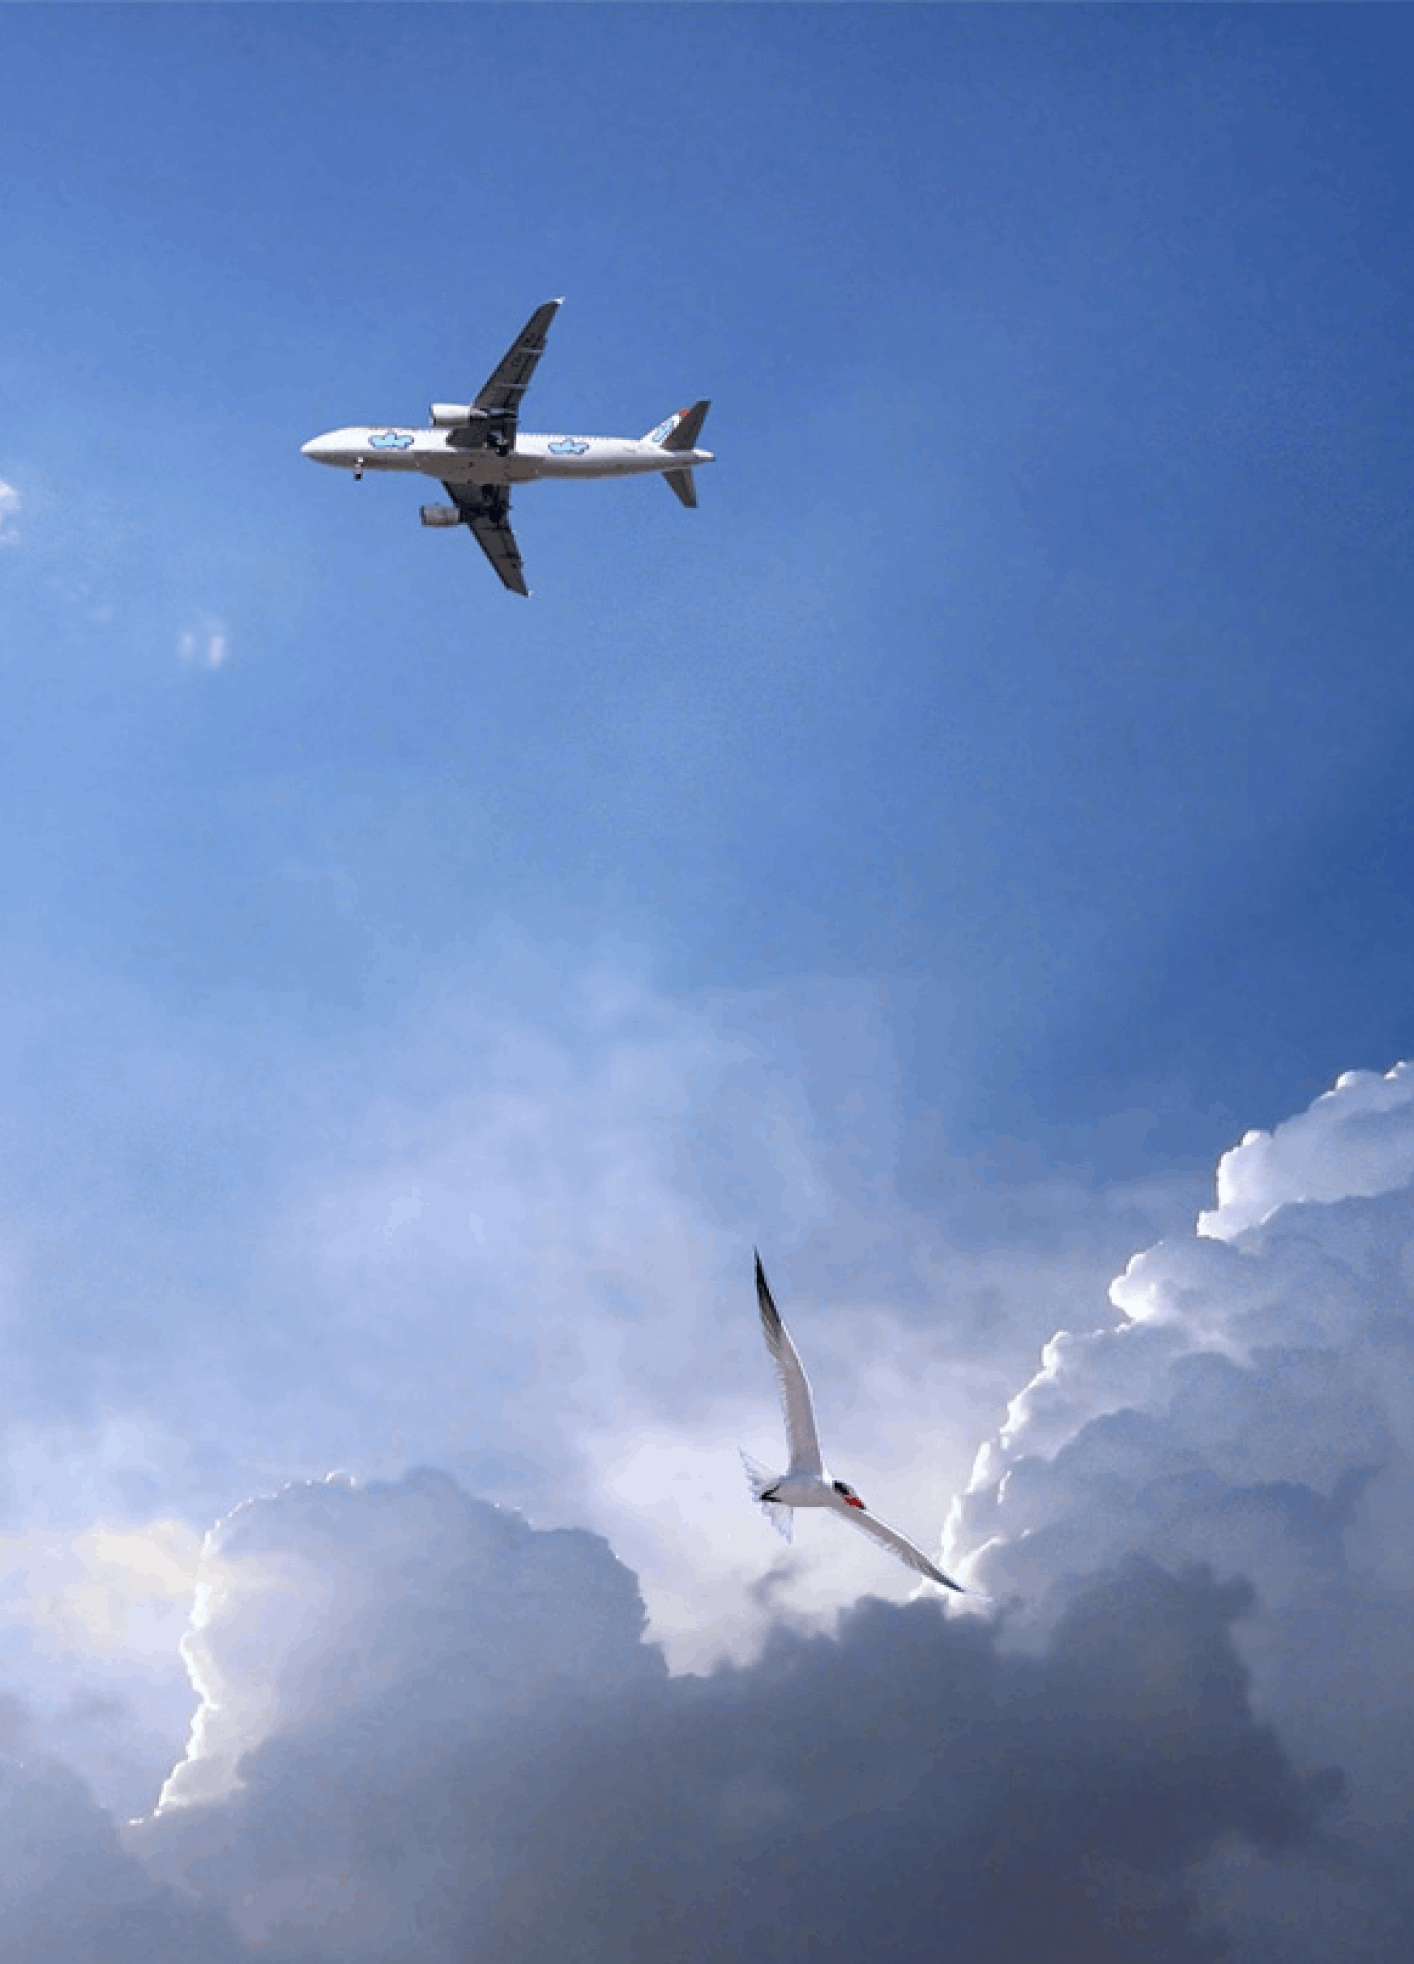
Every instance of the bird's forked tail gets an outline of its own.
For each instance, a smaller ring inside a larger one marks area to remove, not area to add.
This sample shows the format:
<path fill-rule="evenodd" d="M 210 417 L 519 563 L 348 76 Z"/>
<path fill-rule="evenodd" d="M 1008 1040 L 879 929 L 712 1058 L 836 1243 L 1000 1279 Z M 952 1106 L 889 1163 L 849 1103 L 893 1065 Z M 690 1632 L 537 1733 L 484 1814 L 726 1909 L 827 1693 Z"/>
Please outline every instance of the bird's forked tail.
<path fill-rule="evenodd" d="M 765 1495 L 776 1486 L 783 1476 L 770 1471 L 739 1448 L 740 1455 L 753 1499 L 774 1528 L 789 1543 L 793 1537 L 793 1508 L 778 1502 L 765 1500 Z"/>

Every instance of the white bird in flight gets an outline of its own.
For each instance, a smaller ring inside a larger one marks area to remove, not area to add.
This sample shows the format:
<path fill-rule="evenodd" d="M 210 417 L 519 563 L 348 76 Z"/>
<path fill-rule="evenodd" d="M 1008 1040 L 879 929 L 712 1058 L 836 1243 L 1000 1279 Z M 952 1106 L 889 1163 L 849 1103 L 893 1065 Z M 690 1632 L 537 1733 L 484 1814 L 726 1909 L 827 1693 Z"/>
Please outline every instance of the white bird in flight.
<path fill-rule="evenodd" d="M 911 1540 L 870 1514 L 854 1490 L 845 1482 L 831 1478 L 824 1466 L 816 1430 L 810 1386 L 793 1343 L 777 1311 L 758 1254 L 755 1263 L 756 1285 L 763 1333 L 776 1370 L 790 1453 L 789 1470 L 775 1475 L 742 1452 L 751 1492 L 775 1527 L 789 1540 L 792 1532 L 792 1510 L 798 1507 L 823 1507 L 853 1524 L 907 1565 L 930 1580 L 958 1593 L 973 1593 L 944 1573 Z"/>

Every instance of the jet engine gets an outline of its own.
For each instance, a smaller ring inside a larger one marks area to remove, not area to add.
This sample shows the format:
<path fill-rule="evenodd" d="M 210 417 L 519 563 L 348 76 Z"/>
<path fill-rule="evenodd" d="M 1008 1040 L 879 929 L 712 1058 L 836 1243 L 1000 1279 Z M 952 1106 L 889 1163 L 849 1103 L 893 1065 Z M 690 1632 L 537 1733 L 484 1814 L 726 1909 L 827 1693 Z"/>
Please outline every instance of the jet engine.
<path fill-rule="evenodd" d="M 462 514 L 456 505 L 435 505 L 421 506 L 421 521 L 424 526 L 441 528 L 458 525 L 461 521 Z"/>
<path fill-rule="evenodd" d="M 487 412 L 472 405 L 441 403 L 432 403 L 429 412 L 431 426 L 435 428 L 463 427 L 475 422 L 487 420 Z"/>

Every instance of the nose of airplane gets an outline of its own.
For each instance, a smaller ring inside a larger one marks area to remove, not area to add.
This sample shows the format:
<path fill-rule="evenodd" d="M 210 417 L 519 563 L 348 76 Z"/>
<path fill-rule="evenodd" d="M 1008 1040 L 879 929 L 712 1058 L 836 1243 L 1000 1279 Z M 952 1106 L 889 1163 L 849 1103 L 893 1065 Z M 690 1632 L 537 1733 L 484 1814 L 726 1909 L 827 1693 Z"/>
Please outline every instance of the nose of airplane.
<path fill-rule="evenodd" d="M 336 446 L 335 438 L 327 433 L 313 438 L 301 446 L 300 454 L 315 461 L 328 462 L 333 460 L 332 454 Z"/>

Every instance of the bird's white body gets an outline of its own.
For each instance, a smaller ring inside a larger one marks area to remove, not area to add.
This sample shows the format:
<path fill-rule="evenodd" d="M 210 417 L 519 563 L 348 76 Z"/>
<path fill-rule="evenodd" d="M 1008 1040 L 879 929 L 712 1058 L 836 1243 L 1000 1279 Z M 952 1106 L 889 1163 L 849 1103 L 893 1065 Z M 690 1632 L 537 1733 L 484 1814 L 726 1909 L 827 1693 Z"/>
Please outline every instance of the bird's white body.
<path fill-rule="evenodd" d="M 788 1472 L 774 1481 L 772 1491 L 773 1498 L 776 1503 L 792 1508 L 809 1507 L 829 1507 L 838 1509 L 849 1504 L 835 1491 L 828 1473 Z"/>
<path fill-rule="evenodd" d="M 777 1476 L 742 1454 L 752 1494 L 778 1529 L 789 1539 L 791 1510 L 798 1508 L 825 1508 L 854 1525 L 912 1569 L 934 1583 L 960 1593 L 970 1593 L 942 1571 L 908 1538 L 870 1514 L 863 1501 L 844 1481 L 833 1478 L 824 1465 L 815 1424 L 811 1390 L 798 1354 L 774 1304 L 759 1257 L 756 1261 L 756 1284 L 763 1333 L 776 1370 L 791 1459 L 788 1470 Z"/>

